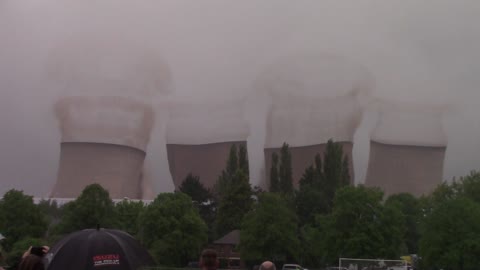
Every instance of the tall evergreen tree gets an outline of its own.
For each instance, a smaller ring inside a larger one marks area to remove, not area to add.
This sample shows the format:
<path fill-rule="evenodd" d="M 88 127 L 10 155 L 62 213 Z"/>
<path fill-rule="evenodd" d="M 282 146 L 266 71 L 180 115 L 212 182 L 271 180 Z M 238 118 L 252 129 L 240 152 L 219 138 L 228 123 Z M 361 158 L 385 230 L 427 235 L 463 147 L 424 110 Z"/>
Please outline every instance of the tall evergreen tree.
<path fill-rule="evenodd" d="M 226 163 L 226 167 L 221 173 L 213 189 L 214 190 L 214 194 L 217 200 L 220 200 L 224 193 L 225 194 L 232 182 L 234 175 L 239 169 L 239 159 L 236 145 L 235 144 L 231 146 L 228 158 Z"/>
<path fill-rule="evenodd" d="M 243 171 L 247 174 L 249 174 L 249 169 L 248 154 L 246 146 L 242 145 L 240 145 L 238 152 L 238 165 L 239 169 Z"/>
<path fill-rule="evenodd" d="M 240 229 L 240 225 L 245 214 L 251 209 L 253 201 L 252 196 L 252 192 L 248 176 L 242 170 L 237 170 L 237 172 L 234 176 L 233 184 L 229 187 L 219 203 L 218 212 L 216 222 L 216 228 L 217 236 L 220 237 L 236 229 Z"/>
<path fill-rule="evenodd" d="M 278 169 L 279 163 L 279 158 L 277 153 L 273 153 L 272 156 L 272 165 L 270 169 L 270 186 L 269 188 L 270 192 L 278 192 L 280 191 L 279 182 L 279 167 Z"/>
<path fill-rule="evenodd" d="M 280 151 L 279 177 L 279 183 L 280 189 L 283 194 L 292 194 L 293 192 L 293 174 L 291 154 L 290 151 L 288 143 L 284 143 Z"/>
<path fill-rule="evenodd" d="M 218 209 L 215 224 L 215 230 L 219 237 L 235 229 L 239 229 L 243 216 L 250 210 L 252 203 L 252 190 L 249 182 L 248 165 L 248 160 L 246 148 L 242 145 L 237 152 L 237 148 L 234 144 L 231 148 L 229 157 L 227 161 L 226 169 L 222 171 L 222 173 L 217 182 L 216 187 Z"/>
<path fill-rule="evenodd" d="M 324 186 L 325 195 L 328 201 L 333 202 L 335 195 L 336 190 L 349 184 L 350 182 L 349 168 L 348 159 L 344 157 L 342 145 L 332 141 L 334 140 L 328 140 L 323 161 L 323 182 L 322 186 Z M 331 209 L 332 203 L 330 203 L 330 207 Z"/>
<path fill-rule="evenodd" d="M 323 163 L 320 154 L 316 155 L 312 166 L 308 167 L 305 171 L 300 181 L 300 187 L 296 194 L 296 207 L 299 220 L 301 226 L 314 223 L 315 214 L 326 214 L 330 212 L 333 206 L 333 201 L 337 190 L 349 184 L 350 179 L 348 158 L 344 156 L 341 144 L 329 140 L 323 158 Z"/>
<path fill-rule="evenodd" d="M 226 172 L 231 176 L 231 175 L 235 174 L 235 173 L 239 167 L 239 162 L 237 150 L 237 146 L 234 144 L 233 144 L 230 149 L 229 158 L 228 156 Z"/>
<path fill-rule="evenodd" d="M 190 196 L 199 211 L 201 217 L 207 226 L 208 228 L 208 235 L 209 241 L 215 240 L 214 221 L 215 221 L 216 207 L 217 204 L 213 196 L 209 190 L 203 186 L 198 176 L 195 176 L 190 173 L 184 180 L 179 188 L 180 191 Z"/>
<path fill-rule="evenodd" d="M 190 196 L 192 200 L 198 203 L 202 203 L 207 201 L 211 199 L 211 195 L 208 189 L 207 190 L 201 182 L 200 183 L 200 178 L 189 173 L 185 179 L 182 183 L 179 188 L 180 191 Z"/>

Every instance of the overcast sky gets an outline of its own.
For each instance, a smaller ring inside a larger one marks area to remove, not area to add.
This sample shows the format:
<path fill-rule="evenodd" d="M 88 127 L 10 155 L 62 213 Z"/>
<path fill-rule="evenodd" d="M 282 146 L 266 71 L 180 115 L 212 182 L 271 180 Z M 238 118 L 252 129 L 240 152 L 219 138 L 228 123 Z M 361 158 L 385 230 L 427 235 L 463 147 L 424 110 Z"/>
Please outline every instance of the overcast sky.
<path fill-rule="evenodd" d="M 198 102 L 213 99 L 220 100 L 229 96 L 242 97 L 255 92 L 253 82 L 269 64 L 288 55 L 307 53 L 323 53 L 340 55 L 364 66 L 372 73 L 375 83 L 371 97 L 394 102 L 412 102 L 426 106 L 447 105 L 448 109 L 444 121 L 448 144 L 445 168 L 445 179 L 462 175 L 480 167 L 480 122 L 479 118 L 480 84 L 480 11 L 480 1 L 405 0 L 389 1 L 281 1 L 277 0 L 259 1 L 111 1 L 64 1 L 0 0 L 0 194 L 11 188 L 24 189 L 26 193 L 47 196 L 55 180 L 59 155 L 60 133 L 52 106 L 60 96 L 76 94 L 80 95 L 90 90 L 75 90 L 83 93 L 63 92 L 54 86 L 47 73 L 49 60 L 58 46 L 78 36 L 93 34 L 99 36 L 115 33 L 141 50 L 151 50 L 168 65 L 171 76 L 171 93 L 175 98 Z M 151 173 L 158 191 L 170 191 L 173 186 L 168 174 L 168 165 L 165 160 L 162 118 L 161 114 L 156 120 L 148 151 L 148 162 L 155 163 Z M 362 182 L 368 160 L 368 139 L 375 117 L 367 117 L 357 131 L 354 153 L 357 182 Z M 148 97 L 141 91 L 133 90 L 121 94 L 151 101 L 159 107 L 167 92 L 150 93 Z M 106 89 L 101 93 L 88 94 L 115 94 L 115 89 Z"/>

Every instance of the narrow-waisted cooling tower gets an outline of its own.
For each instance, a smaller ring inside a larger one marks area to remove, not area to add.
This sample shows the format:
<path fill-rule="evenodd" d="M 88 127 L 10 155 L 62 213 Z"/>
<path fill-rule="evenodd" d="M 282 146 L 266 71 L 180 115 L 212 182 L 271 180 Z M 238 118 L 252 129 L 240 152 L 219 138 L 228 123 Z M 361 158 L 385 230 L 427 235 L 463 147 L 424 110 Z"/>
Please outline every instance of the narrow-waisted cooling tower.
<path fill-rule="evenodd" d="M 306 168 L 313 164 L 315 155 L 319 153 L 322 157 L 325 151 L 327 140 L 332 139 L 342 145 L 344 154 L 349 160 L 349 170 L 352 183 L 354 178 L 352 151 L 353 149 L 353 138 L 355 131 L 361 120 L 362 114 L 362 110 L 356 99 L 356 95 L 349 95 L 337 97 L 325 98 L 310 98 L 289 95 L 275 94 L 272 97 L 272 106 L 268 117 L 266 146 L 265 151 L 266 179 L 269 179 L 269 174 L 272 160 L 272 153 L 279 153 L 282 145 L 285 142 L 289 144 L 292 157 L 292 162 L 294 186 L 297 186 Z"/>
<path fill-rule="evenodd" d="M 362 65 L 339 55 L 324 53 L 306 53 L 302 52 L 280 58 L 269 66 L 259 75 L 254 84 L 256 91 L 263 92 L 269 96 L 271 101 L 266 124 L 265 159 L 266 187 L 268 185 L 272 154 L 279 151 L 283 143 L 289 144 L 292 155 L 293 175 L 294 185 L 297 186 L 300 179 L 306 168 L 313 164 L 315 155 L 319 153 L 322 157 L 327 143 L 330 139 L 343 145 L 344 155 L 349 159 L 351 181 L 354 182 L 352 152 L 354 134 L 362 118 L 363 109 L 360 102 L 373 87 L 373 79 L 370 72 Z"/>
<path fill-rule="evenodd" d="M 61 100 L 57 103 L 56 112 L 61 126 L 62 138 L 58 177 L 51 196 L 58 198 L 74 198 L 78 196 L 86 185 L 93 183 L 99 183 L 110 192 L 110 196 L 115 199 L 127 197 L 132 198 L 142 198 L 141 190 L 143 162 L 145 158 L 145 148 L 150 138 L 150 134 L 153 122 L 153 111 L 149 105 L 123 97 L 69 97 Z"/>
<path fill-rule="evenodd" d="M 127 197 L 141 199 L 145 193 L 156 193 L 154 181 L 166 181 L 159 175 L 160 167 L 150 168 L 151 160 L 147 156 L 146 169 L 147 173 L 142 173 L 146 150 L 151 135 L 155 114 L 153 108 L 158 112 L 164 97 L 171 92 L 171 74 L 168 64 L 162 60 L 155 49 L 149 48 L 146 44 L 116 31 L 93 30 L 87 25 L 79 25 L 81 30 L 72 32 L 68 37 L 63 37 L 58 45 L 50 53 L 45 70 L 52 88 L 63 98 L 56 105 L 56 113 L 61 127 L 62 139 L 61 159 L 57 182 L 51 195 L 55 197 L 76 197 L 86 184 L 97 182 L 108 188 L 113 199 Z M 163 139 L 163 134 L 156 134 L 156 138 Z M 160 123 L 157 133 L 164 126 Z M 142 182 L 142 175 L 147 180 Z"/>
<path fill-rule="evenodd" d="M 101 143 L 77 142 L 63 142 L 61 145 L 60 162 L 57 182 L 53 191 L 52 196 L 58 198 L 73 198 L 77 197 L 86 185 L 97 183 L 109 191 L 111 197 L 117 199 L 126 197 L 131 198 L 142 198 L 141 183 L 143 164 L 145 157 L 145 152 L 139 149 L 127 146 Z"/>
<path fill-rule="evenodd" d="M 248 135 L 248 126 L 245 121 L 244 116 L 244 100 L 231 100 L 229 101 L 220 101 L 216 102 L 208 101 L 197 103 L 180 102 L 172 101 L 169 112 L 169 120 L 167 126 L 167 148 L 170 171 L 176 188 L 178 188 L 185 179 L 189 173 L 199 177 L 202 184 L 208 188 L 212 188 L 226 165 L 231 146 L 235 144 L 236 146 L 244 145 L 246 148 L 246 139 Z"/>
<path fill-rule="evenodd" d="M 441 109 L 432 109 L 409 106 L 389 105 L 382 105 L 376 127 L 371 137 L 369 164 L 365 185 L 379 187 L 388 195 L 404 192 L 412 193 L 417 196 L 430 193 L 439 184 L 443 181 L 443 168 L 447 143 L 446 137 L 443 130 Z"/>

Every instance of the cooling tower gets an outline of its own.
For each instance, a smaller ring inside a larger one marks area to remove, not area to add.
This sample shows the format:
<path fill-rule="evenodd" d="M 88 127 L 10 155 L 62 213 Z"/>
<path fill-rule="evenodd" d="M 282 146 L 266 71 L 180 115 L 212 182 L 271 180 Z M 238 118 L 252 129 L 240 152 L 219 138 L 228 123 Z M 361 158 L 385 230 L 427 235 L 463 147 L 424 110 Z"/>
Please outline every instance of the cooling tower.
<path fill-rule="evenodd" d="M 54 90 L 59 92 L 60 99 L 55 103 L 55 111 L 59 122 L 62 139 L 57 181 L 51 193 L 51 197 L 64 198 L 76 198 L 85 186 L 92 183 L 98 183 L 107 188 L 112 198 L 117 199 L 126 197 L 140 199 L 151 195 L 153 188 L 152 179 L 142 179 L 147 175 L 155 180 L 159 179 L 158 175 L 144 174 L 144 162 L 147 157 L 146 153 L 155 119 L 154 105 L 162 102 L 164 95 L 170 93 L 171 77 L 168 65 L 160 59 L 155 51 L 132 39 L 115 32 L 114 31 L 73 31 L 70 37 L 64 37 L 63 42 L 50 53 L 46 69 Z"/>
<path fill-rule="evenodd" d="M 296 96 L 279 94 L 275 94 L 272 98 L 272 106 L 268 116 L 267 136 L 265 152 L 266 179 L 269 179 L 269 174 L 271 166 L 271 159 L 274 152 L 278 154 L 283 143 L 286 142 L 289 144 L 292 157 L 292 163 L 294 186 L 298 186 L 299 181 L 308 166 L 312 165 L 316 154 L 320 154 L 322 157 L 326 147 L 326 143 L 330 138 L 342 145 L 344 154 L 349 160 L 349 170 L 352 183 L 354 178 L 352 151 L 353 149 L 353 138 L 355 131 L 361 120 L 362 110 L 356 99 L 355 95 L 327 98 L 308 98 Z"/>
<path fill-rule="evenodd" d="M 380 187 L 387 196 L 396 193 L 407 192 L 417 196 L 430 193 L 439 184 L 443 181 L 443 167 L 447 143 L 442 124 L 442 108 L 429 108 L 425 106 L 402 106 L 389 104 L 381 106 L 379 118 L 371 137 L 369 164 L 365 184 L 369 186 Z"/>
<path fill-rule="evenodd" d="M 352 151 L 354 134 L 361 121 L 363 109 L 361 105 L 361 100 L 373 87 L 373 79 L 368 71 L 362 66 L 338 55 L 326 54 L 310 54 L 302 53 L 288 56 L 275 62 L 264 71 L 255 82 L 256 89 L 267 93 L 271 101 L 266 124 L 265 157 L 266 182 L 269 182 L 272 153 L 279 152 L 283 143 L 289 143 L 292 159 L 294 186 L 298 186 L 298 183 L 307 167 L 312 165 L 316 154 L 323 155 L 327 141 L 331 139 L 343 146 L 344 155 L 349 159 L 351 180 L 353 183 L 354 177 Z"/>
<path fill-rule="evenodd" d="M 199 177 L 203 185 L 208 188 L 212 188 L 218 179 L 223 169 L 225 169 L 230 149 L 233 144 L 238 146 L 243 145 L 246 147 L 246 140 L 248 136 L 248 126 L 244 118 L 244 100 L 214 101 L 197 102 L 185 102 L 171 101 L 169 113 L 169 120 L 167 126 L 167 148 L 170 171 L 176 188 L 178 188 L 185 179 L 189 173 Z"/>
<path fill-rule="evenodd" d="M 141 190 L 143 162 L 145 158 L 145 148 L 150 138 L 153 118 L 153 111 L 149 105 L 123 97 L 69 97 L 60 100 L 57 104 L 56 109 L 62 133 L 62 138 L 58 177 L 51 196 L 58 198 L 74 198 L 78 196 L 86 185 L 94 183 L 100 184 L 110 192 L 110 196 L 115 199 L 127 197 L 132 198 L 142 198 Z"/>

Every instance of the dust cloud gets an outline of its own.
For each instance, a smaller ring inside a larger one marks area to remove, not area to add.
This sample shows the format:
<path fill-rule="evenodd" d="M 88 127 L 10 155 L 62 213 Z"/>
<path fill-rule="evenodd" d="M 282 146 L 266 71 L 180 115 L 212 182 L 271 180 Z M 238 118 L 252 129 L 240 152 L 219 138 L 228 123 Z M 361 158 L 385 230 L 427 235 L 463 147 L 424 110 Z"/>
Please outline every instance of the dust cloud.
<path fill-rule="evenodd" d="M 348 134 L 347 139 L 353 138 L 356 182 L 362 182 L 368 162 L 369 141 L 378 119 L 382 123 L 403 120 L 402 116 L 387 119 L 388 111 L 382 116 L 376 100 L 385 100 L 389 104 L 414 104 L 426 108 L 448 105 L 448 111 L 428 122 L 442 122 L 442 128 L 448 141 L 444 171 L 445 180 L 479 168 L 480 130 L 479 112 L 480 59 L 477 50 L 480 45 L 479 2 L 438 0 L 434 4 L 412 0 L 389 2 L 364 0 L 352 2 L 327 1 L 315 2 L 268 1 L 256 2 L 250 1 L 227 2 L 216 0 L 198 2 L 170 1 L 135 3 L 128 1 L 27 1 L 6 0 L 0 2 L 0 122 L 2 129 L 0 175 L 0 193 L 14 187 L 37 196 L 47 196 L 54 182 L 58 168 L 59 145 L 66 130 L 59 124 L 55 109 L 60 99 L 77 97 L 103 109 L 97 114 L 94 109 L 83 109 L 76 116 L 95 119 L 90 122 L 79 121 L 96 129 L 102 115 L 107 115 L 105 121 L 122 123 L 127 130 L 144 129 L 140 140 L 114 138 L 144 148 L 147 153 L 143 177 L 154 186 L 154 192 L 173 190 L 166 157 L 167 127 L 171 96 L 203 117 L 208 118 L 207 110 L 196 107 L 231 100 L 246 100 L 224 110 L 221 106 L 211 116 L 213 121 L 202 120 L 206 138 L 215 121 L 223 122 L 222 113 L 228 118 L 244 118 L 248 126 L 248 133 L 242 127 L 238 133 L 247 136 L 251 164 L 262 159 L 263 146 L 287 139 L 299 144 L 306 144 L 340 134 Z M 124 112 L 137 107 L 105 105 L 109 98 L 127 100 L 152 112 L 151 124 L 136 122 L 144 116 L 137 110 L 133 114 Z M 330 127 L 336 117 L 349 120 L 335 123 L 346 127 L 325 131 L 312 127 L 304 133 L 296 132 L 299 124 L 310 125 L 321 122 Z M 437 131 L 425 131 L 421 139 L 436 140 Z M 255 173 L 254 182 L 260 177 L 263 168 L 256 163 Z M 271 91 L 257 91 L 266 85 L 257 78 L 265 78 Z M 62 116 L 76 106 L 61 106 Z M 313 60 L 304 62 L 306 53 L 314 52 Z M 408 129 L 407 135 L 415 126 L 403 125 L 394 128 Z M 114 133 L 101 131 L 99 137 L 108 137 Z M 135 122 L 135 127 L 122 122 L 119 118 Z M 188 136 L 180 141 L 191 142 L 198 138 Z M 288 133 L 275 138 L 280 131 Z M 359 111 L 364 113 L 359 121 Z M 323 61 L 314 56 L 322 55 Z"/>

